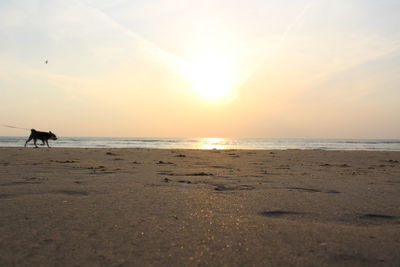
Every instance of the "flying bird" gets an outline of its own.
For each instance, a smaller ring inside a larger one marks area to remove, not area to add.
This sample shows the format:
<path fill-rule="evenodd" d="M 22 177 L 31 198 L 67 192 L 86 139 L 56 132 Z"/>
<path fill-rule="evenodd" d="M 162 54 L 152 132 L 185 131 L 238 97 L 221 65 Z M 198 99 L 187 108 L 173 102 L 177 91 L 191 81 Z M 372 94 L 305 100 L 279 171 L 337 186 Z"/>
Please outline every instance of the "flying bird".
<path fill-rule="evenodd" d="M 48 60 L 46 60 L 45 63 L 48 64 Z"/>

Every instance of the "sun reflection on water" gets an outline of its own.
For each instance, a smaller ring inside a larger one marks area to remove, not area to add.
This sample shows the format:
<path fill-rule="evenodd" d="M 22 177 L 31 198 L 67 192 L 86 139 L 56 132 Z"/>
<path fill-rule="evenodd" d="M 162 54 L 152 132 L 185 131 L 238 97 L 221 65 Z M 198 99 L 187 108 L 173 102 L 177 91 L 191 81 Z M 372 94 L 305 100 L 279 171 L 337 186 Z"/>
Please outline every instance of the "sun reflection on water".
<path fill-rule="evenodd" d="M 228 141 L 224 138 L 201 138 L 199 139 L 198 140 L 198 149 L 226 149 L 226 141 Z"/>

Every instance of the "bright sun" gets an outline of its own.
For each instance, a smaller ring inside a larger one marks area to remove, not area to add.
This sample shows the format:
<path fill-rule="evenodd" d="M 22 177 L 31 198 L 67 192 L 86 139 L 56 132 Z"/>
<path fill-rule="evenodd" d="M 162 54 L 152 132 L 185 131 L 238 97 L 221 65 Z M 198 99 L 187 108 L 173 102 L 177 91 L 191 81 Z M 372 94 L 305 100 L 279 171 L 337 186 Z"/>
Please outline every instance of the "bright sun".
<path fill-rule="evenodd" d="M 210 100 L 215 100 L 229 95 L 234 83 L 234 67 L 232 62 L 218 53 L 210 53 L 205 55 L 204 55 L 193 61 L 187 69 L 187 72 L 190 78 L 194 90 L 200 95 Z"/>

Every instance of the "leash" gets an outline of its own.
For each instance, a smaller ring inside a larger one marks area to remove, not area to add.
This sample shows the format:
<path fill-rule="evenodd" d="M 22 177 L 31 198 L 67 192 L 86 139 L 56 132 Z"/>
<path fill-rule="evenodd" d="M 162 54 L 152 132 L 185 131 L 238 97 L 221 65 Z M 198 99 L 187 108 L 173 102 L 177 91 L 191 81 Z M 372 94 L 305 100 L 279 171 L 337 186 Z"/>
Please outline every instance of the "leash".
<path fill-rule="evenodd" d="M 1 126 L 9 128 L 19 129 L 23 130 L 27 130 L 30 131 L 30 129 L 18 127 L 9 125 L 6 125 L 2 124 Z"/>

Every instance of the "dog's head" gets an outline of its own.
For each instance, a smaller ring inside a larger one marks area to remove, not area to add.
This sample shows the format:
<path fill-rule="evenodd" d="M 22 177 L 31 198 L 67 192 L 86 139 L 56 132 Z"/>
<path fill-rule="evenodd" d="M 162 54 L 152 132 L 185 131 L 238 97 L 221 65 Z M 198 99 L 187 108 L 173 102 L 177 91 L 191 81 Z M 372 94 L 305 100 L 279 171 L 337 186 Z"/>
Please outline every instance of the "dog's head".
<path fill-rule="evenodd" d="M 57 136 L 53 133 L 51 131 L 49 132 L 50 136 L 50 139 L 53 140 L 57 140 Z"/>

